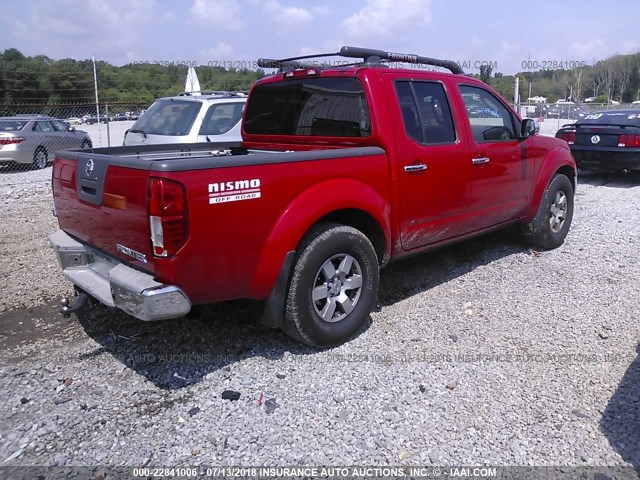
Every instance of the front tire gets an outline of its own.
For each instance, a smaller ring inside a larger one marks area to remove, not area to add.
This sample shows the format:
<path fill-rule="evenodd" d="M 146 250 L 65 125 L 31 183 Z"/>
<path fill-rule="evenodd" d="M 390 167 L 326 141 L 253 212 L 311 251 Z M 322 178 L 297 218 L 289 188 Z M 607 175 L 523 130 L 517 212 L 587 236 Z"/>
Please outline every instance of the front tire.
<path fill-rule="evenodd" d="M 378 260 L 374 247 L 366 236 L 357 229 L 347 226 L 335 224 L 322 224 L 311 230 L 301 243 L 291 276 L 286 302 L 286 311 L 283 330 L 294 339 L 311 346 L 326 347 L 338 345 L 346 341 L 364 325 L 375 305 L 378 290 L 379 274 Z"/>
<path fill-rule="evenodd" d="M 574 189 L 569 178 L 561 174 L 556 174 L 552 179 L 545 192 L 536 216 L 531 223 L 524 226 L 524 236 L 532 245 L 547 249 L 555 249 L 563 244 L 569 230 L 572 220 L 574 208 Z"/>
<path fill-rule="evenodd" d="M 35 151 L 32 165 L 34 169 L 43 169 L 47 167 L 48 163 L 48 155 L 46 149 L 43 147 L 38 147 Z"/>

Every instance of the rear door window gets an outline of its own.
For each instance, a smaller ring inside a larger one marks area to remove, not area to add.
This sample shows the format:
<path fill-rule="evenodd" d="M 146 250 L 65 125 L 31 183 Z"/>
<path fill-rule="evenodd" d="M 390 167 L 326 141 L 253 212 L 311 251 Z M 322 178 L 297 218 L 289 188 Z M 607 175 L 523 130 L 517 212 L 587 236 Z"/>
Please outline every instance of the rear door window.
<path fill-rule="evenodd" d="M 170 100 L 158 100 L 137 120 L 132 128 L 144 131 L 147 134 L 174 136 L 181 136 L 188 135 L 197 116 L 202 106 L 201 102 L 174 100 Z"/>
<path fill-rule="evenodd" d="M 206 114 L 199 134 L 202 135 L 220 135 L 227 132 L 236 125 L 241 118 L 243 110 L 244 102 L 232 102 L 234 103 L 217 104 L 210 106 Z"/>
<path fill-rule="evenodd" d="M 456 134 L 449 103 L 443 85 L 437 82 L 415 81 L 396 81 L 396 91 L 400 104 L 406 133 L 411 138 L 420 143 L 428 145 L 432 144 L 453 143 L 456 139 Z"/>
<path fill-rule="evenodd" d="M 293 79 L 259 85 L 253 89 L 247 108 L 244 127 L 246 133 L 253 134 L 344 137 L 368 137 L 371 133 L 370 117 L 363 87 L 357 78 L 344 78 L 326 77 Z"/>
<path fill-rule="evenodd" d="M 48 133 L 53 132 L 53 127 L 49 121 L 37 121 L 33 127 L 33 131 Z"/>

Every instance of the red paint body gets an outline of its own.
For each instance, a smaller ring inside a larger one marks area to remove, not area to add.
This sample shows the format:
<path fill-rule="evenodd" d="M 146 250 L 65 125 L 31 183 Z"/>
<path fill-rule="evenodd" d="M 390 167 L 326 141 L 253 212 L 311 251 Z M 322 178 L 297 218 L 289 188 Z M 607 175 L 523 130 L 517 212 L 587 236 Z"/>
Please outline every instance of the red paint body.
<path fill-rule="evenodd" d="M 126 210 L 81 202 L 75 189 L 75 161 L 56 157 L 53 170 L 54 196 L 60 227 L 71 235 L 142 271 L 153 272 L 157 281 L 182 287 L 194 304 L 241 298 L 266 299 L 273 288 L 288 251 L 295 250 L 307 230 L 324 216 L 343 209 L 356 209 L 373 218 L 385 235 L 383 262 L 432 248 L 516 221 L 532 220 L 552 175 L 563 168 L 573 181 L 576 167 L 566 142 L 550 137 L 535 136 L 501 143 L 476 143 L 458 84 L 472 85 L 496 93 L 478 80 L 465 76 L 413 70 L 370 68 L 323 70 L 319 76 L 352 76 L 363 83 L 373 128 L 370 137 L 342 140 L 330 137 L 250 135 L 243 131 L 244 145 L 253 149 L 296 151 L 359 146 L 380 146 L 387 154 L 175 172 L 153 172 L 109 165 L 104 193 L 126 198 Z M 407 137 L 394 85 L 397 79 L 437 81 L 443 84 L 450 103 L 458 140 L 453 144 L 424 146 Z M 186 186 L 189 234 L 187 243 L 171 258 L 153 258 L 147 217 L 149 176 L 170 178 Z M 209 201 L 209 183 L 260 178 L 261 198 L 211 205 Z M 149 263 L 143 263 L 116 251 L 117 242 L 146 255 Z M 429 170 L 417 173 L 405 173 L 404 166 L 425 162 Z M 492 159 L 488 165 L 472 165 L 472 159 L 483 155 Z M 261 80 L 258 84 L 283 80 L 282 74 Z"/>

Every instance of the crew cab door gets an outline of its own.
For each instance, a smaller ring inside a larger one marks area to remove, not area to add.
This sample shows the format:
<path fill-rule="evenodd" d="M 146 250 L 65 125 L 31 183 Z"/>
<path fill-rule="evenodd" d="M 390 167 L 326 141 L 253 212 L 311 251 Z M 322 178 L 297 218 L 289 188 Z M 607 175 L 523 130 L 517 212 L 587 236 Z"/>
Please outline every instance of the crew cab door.
<path fill-rule="evenodd" d="M 453 112 L 443 82 L 400 78 L 393 74 L 383 75 L 390 111 L 396 143 L 397 159 L 394 166 L 397 183 L 396 199 L 399 205 L 399 221 L 401 245 L 404 250 L 410 250 L 457 236 L 461 233 L 465 222 L 469 189 L 469 179 L 471 168 L 467 161 L 469 154 L 464 132 L 459 128 L 460 120 Z"/>
<path fill-rule="evenodd" d="M 458 86 L 467 116 L 466 126 L 468 130 L 470 153 L 467 162 L 472 169 L 469 203 L 468 221 L 464 228 L 467 233 L 496 225 L 519 217 L 529 204 L 534 165 L 534 160 L 530 158 L 526 143 L 519 138 L 519 121 L 515 115 L 498 97 L 488 90 L 475 85 L 466 84 L 462 81 L 458 81 Z"/>

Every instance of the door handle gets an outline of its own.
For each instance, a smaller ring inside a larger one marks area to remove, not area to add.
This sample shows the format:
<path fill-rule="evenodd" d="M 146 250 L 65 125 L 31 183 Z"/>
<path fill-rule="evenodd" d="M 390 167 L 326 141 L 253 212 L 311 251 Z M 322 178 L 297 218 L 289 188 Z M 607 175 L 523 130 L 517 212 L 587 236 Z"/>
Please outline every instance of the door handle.
<path fill-rule="evenodd" d="M 415 165 L 410 165 L 404 166 L 404 171 L 409 173 L 414 172 L 424 171 L 427 169 L 427 165 L 423 164 L 419 164 Z"/>
<path fill-rule="evenodd" d="M 477 158 L 473 158 L 471 162 L 475 165 L 481 165 L 486 164 L 490 162 L 490 159 L 486 157 L 481 157 Z"/>

